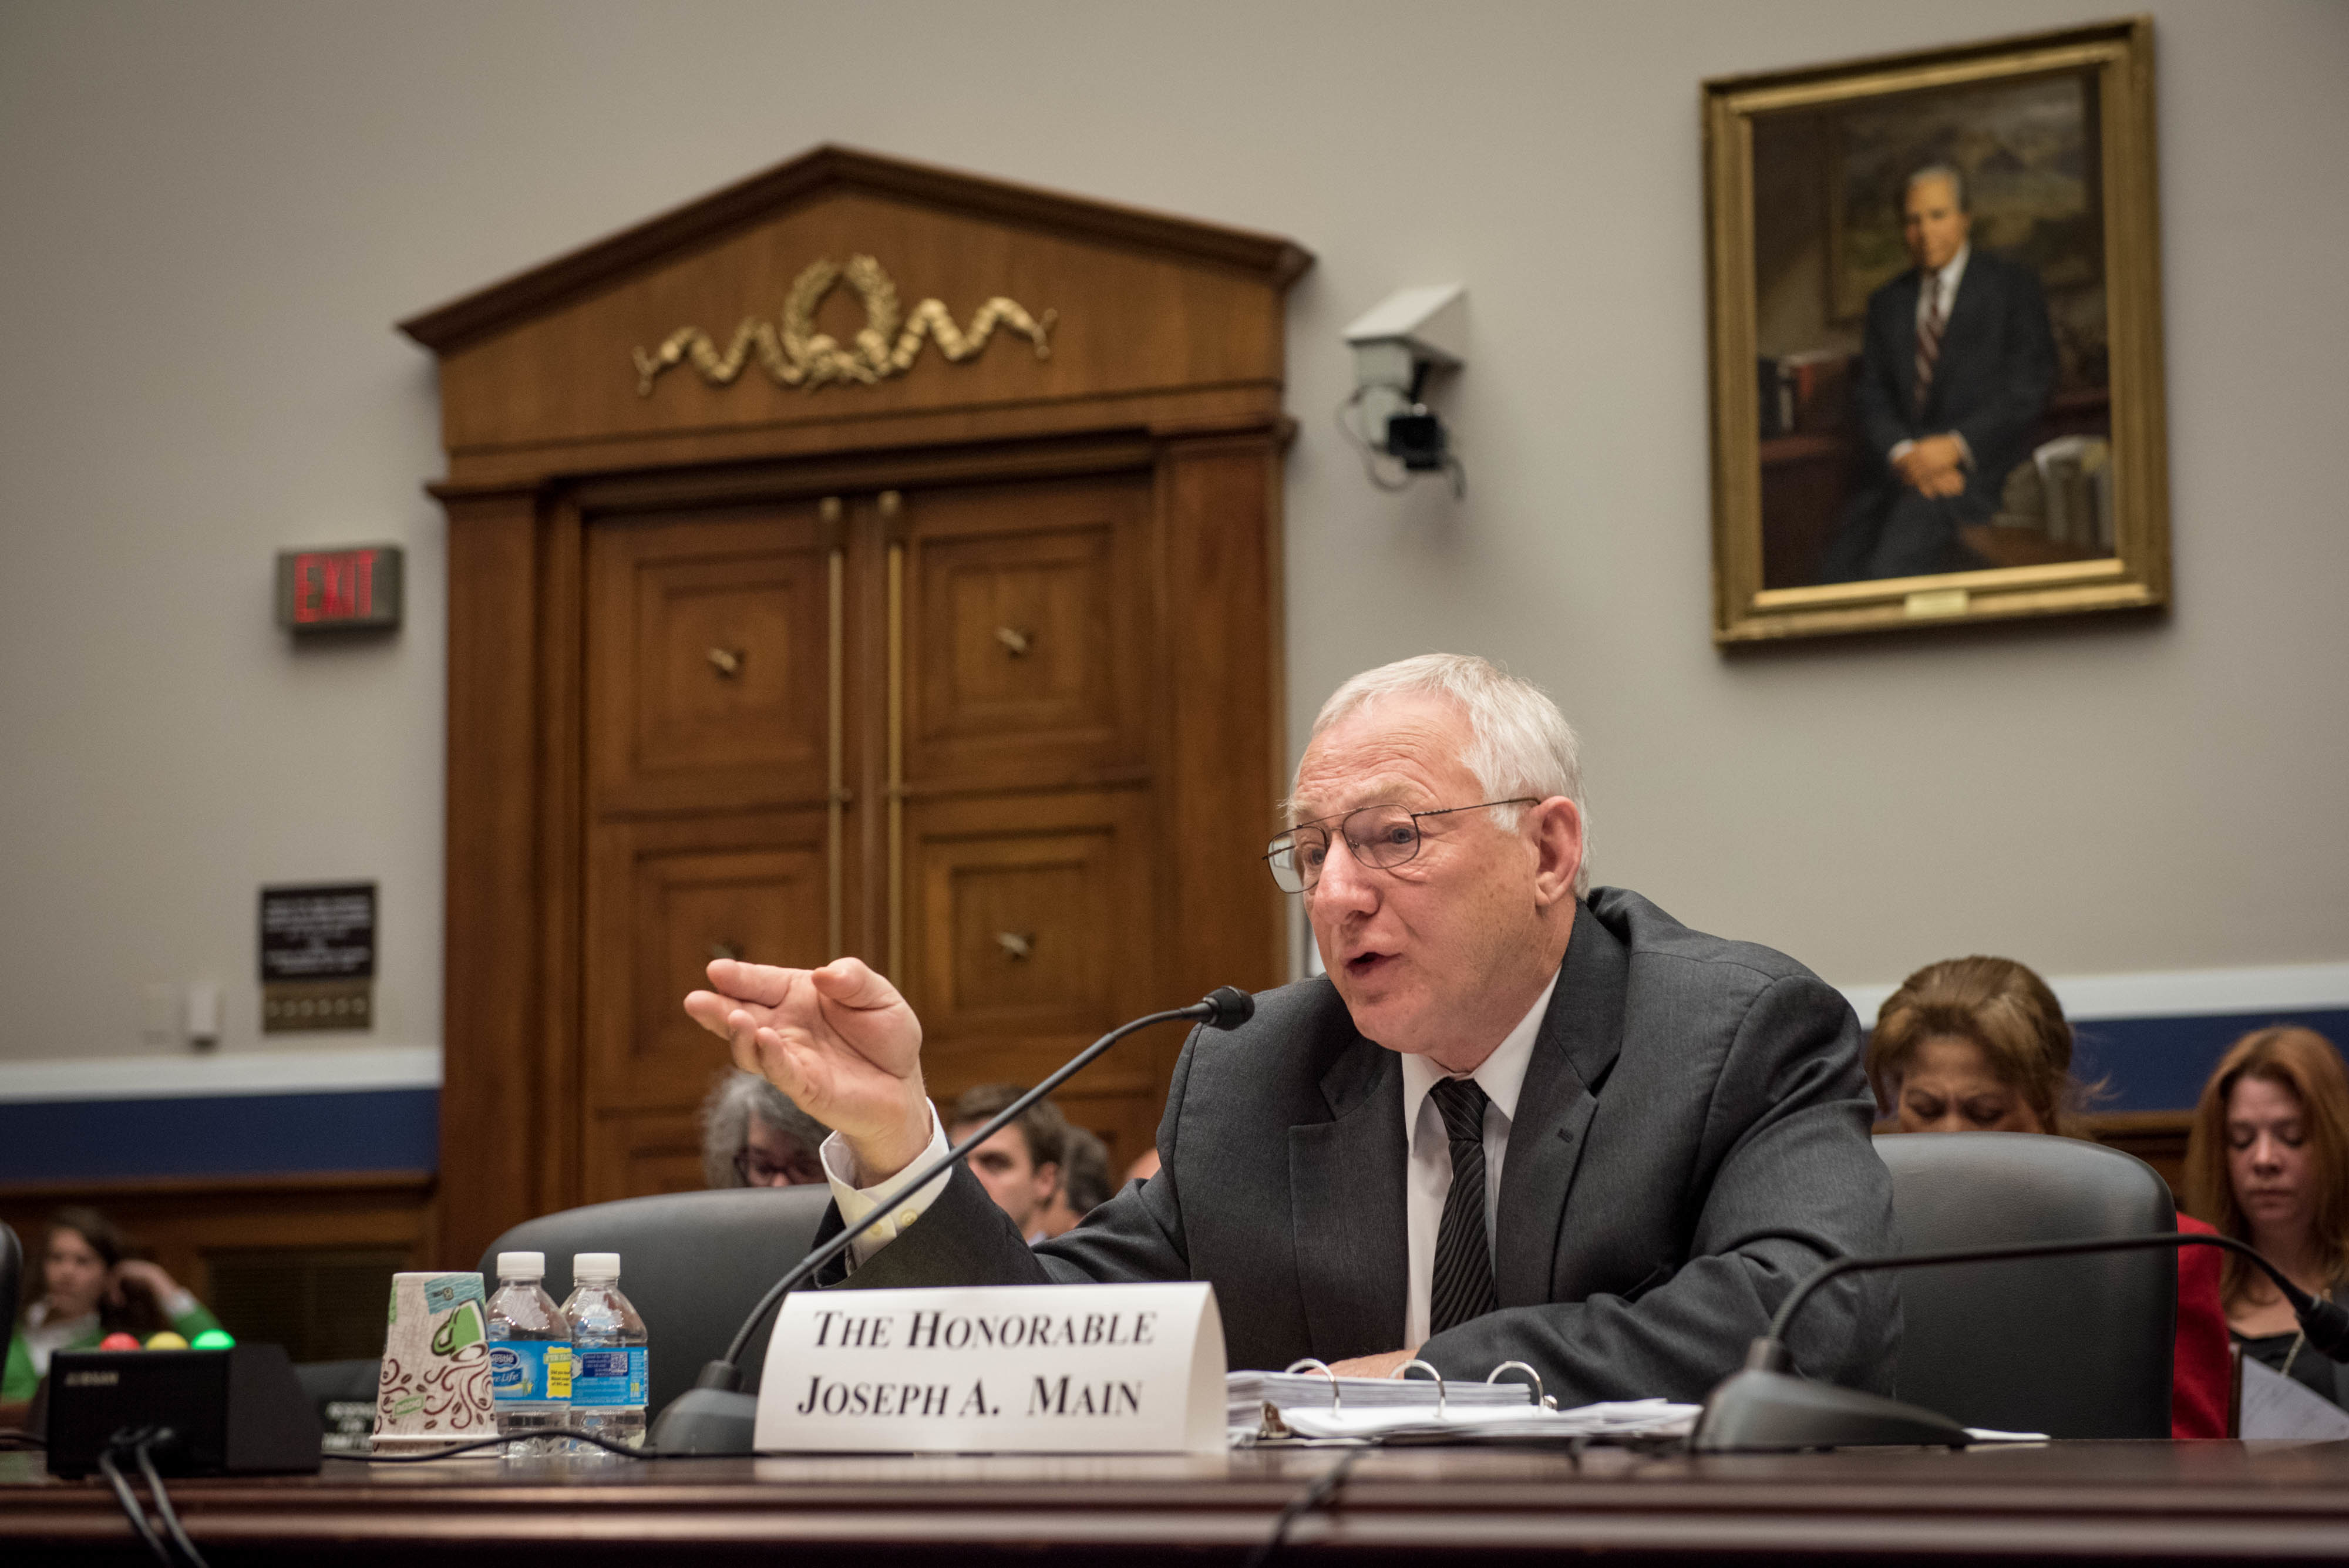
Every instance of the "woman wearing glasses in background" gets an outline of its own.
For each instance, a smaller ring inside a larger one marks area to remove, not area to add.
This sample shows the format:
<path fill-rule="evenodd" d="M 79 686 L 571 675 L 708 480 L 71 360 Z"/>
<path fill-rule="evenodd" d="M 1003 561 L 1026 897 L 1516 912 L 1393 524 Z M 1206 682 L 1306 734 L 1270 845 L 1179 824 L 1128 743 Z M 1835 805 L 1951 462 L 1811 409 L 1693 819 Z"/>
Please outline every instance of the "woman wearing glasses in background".
<path fill-rule="evenodd" d="M 2003 1131 L 2063 1135 L 2066 1117 L 2085 1095 L 2071 1075 L 2074 1034 L 2054 993 L 2034 971 L 2011 960 L 1978 956 L 1934 963 L 1912 974 L 1881 1008 L 1864 1058 L 1869 1081 L 1902 1132 Z M 2219 1249 L 2194 1245 L 2178 1249 L 2177 1334 L 2173 1363 L 2173 1438 L 2224 1438 L 2230 1372 L 2225 1321 L 2221 1314 Z M 2178 1228 L 2208 1232 L 2212 1228 L 2180 1213 Z"/>
<path fill-rule="evenodd" d="M 2305 1290 L 2340 1301 L 2349 1276 L 2349 1081 L 2340 1054 L 2324 1036 L 2302 1027 L 2271 1027 L 2239 1039 L 2221 1060 L 2200 1097 L 2189 1141 L 2187 1165 L 2190 1200 L 2225 1234 L 2248 1242 Z M 2349 1408 L 2349 1370 L 2306 1348 L 2292 1309 L 2267 1278 L 2230 1256 L 2226 1259 L 2220 1290 L 2230 1329 L 2245 1354 Z"/>

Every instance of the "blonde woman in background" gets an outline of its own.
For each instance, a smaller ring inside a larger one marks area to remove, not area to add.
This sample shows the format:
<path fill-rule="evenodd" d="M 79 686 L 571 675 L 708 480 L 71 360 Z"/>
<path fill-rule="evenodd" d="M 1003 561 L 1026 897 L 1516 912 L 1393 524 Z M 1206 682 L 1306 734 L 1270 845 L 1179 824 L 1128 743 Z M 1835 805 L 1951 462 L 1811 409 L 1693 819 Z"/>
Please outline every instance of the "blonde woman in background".
<path fill-rule="evenodd" d="M 2224 1234 L 2245 1241 L 2308 1292 L 2339 1300 L 2349 1279 L 2349 1080 L 2340 1053 L 2324 1036 L 2305 1028 L 2281 1026 L 2260 1030 L 2238 1041 L 2222 1058 L 2200 1097 L 2189 1145 L 2188 1173 L 2192 1204 Z M 2224 1262 L 2220 1293 L 2230 1331 L 2246 1354 L 2349 1408 L 2349 1371 L 2305 1347 L 2292 1310 L 2268 1279 L 2231 1255 Z"/>
<path fill-rule="evenodd" d="M 2057 999 L 2036 972 L 2009 959 L 1977 956 L 1933 963 L 1909 976 L 1881 1008 L 1864 1058 L 1870 1084 L 1902 1133 L 1977 1131 L 2062 1134 L 2085 1093 L 2070 1074 L 2075 1038 Z M 2220 1297 L 2218 1248 L 2189 1247 L 2178 1250 L 2177 1331 L 2173 1364 L 2173 1438 L 2224 1438 L 2230 1369 Z M 2210 1228 L 2181 1213 L 2178 1228 L 2208 1231 Z"/>

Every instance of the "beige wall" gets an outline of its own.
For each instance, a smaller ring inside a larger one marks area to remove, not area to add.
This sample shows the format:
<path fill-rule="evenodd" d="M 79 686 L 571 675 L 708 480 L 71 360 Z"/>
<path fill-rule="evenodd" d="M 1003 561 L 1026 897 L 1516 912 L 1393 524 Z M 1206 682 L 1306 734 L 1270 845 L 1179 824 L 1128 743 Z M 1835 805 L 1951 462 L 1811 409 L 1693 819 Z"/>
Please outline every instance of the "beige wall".
<path fill-rule="evenodd" d="M 1696 100 L 1700 78 L 2106 17 L 2118 7 L 2077 4 L 1141 5 L 461 3 L 287 4 L 47 4 L 0 10 L 0 1057 L 139 1052 L 139 986 L 205 978 L 228 982 L 231 1049 L 254 1044 L 254 894 L 263 881 L 374 877 L 385 894 L 380 1043 L 431 1043 L 438 1033 L 443 536 L 419 485 L 438 471 L 429 364 L 390 322 L 828 140 L 1294 235 L 1321 257 L 1294 296 L 1288 535 L 1291 727 L 1350 670 L 1430 647 L 1485 651 L 1549 685 L 1587 732 L 1599 877 L 1641 888 L 1692 923 L 1784 946 L 1839 982 L 1890 980 L 1927 958 L 1990 948 L 2067 973 L 2349 960 L 2349 510 L 2341 496 L 2349 327 L 2349 6 L 2158 4 L 2178 606 L 2175 615 L 1720 656 L 1707 640 L 1707 514 Z M 1372 492 L 1330 425 L 1349 380 L 1341 326 L 1395 286 L 1460 279 L 1472 289 L 1473 360 L 1444 400 L 1470 473 L 1468 499 Z M 293 652 L 269 621 L 271 552 L 287 545 L 378 539 L 409 548 L 410 621 L 394 644 Z"/>

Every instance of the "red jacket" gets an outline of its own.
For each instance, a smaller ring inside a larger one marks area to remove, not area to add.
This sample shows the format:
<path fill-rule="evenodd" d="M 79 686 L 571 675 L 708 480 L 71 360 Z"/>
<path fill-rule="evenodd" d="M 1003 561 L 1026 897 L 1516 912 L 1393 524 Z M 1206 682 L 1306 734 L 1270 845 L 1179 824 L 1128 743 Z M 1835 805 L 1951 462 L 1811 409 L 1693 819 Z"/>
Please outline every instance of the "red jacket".
<path fill-rule="evenodd" d="M 2228 1331 L 2220 1299 L 2221 1250 L 2204 1246 L 2181 1246 L 2178 1251 L 2178 1303 L 2173 1376 L 2172 1429 L 2173 1438 L 2224 1438 L 2227 1435 L 2227 1410 L 2230 1381 L 2230 1358 Z M 2178 1231 L 2216 1235 L 2212 1226 L 2180 1212 L 2176 1218 Z"/>

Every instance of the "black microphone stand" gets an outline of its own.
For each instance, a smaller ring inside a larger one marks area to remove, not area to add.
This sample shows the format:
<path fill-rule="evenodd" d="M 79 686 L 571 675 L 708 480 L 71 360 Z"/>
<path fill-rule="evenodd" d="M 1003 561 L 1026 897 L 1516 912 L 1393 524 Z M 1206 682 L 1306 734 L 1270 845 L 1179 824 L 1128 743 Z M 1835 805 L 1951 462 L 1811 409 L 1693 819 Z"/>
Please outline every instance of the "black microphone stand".
<path fill-rule="evenodd" d="M 895 1207 L 882 1203 L 814 1250 L 772 1285 L 746 1316 L 723 1357 L 707 1363 L 691 1387 L 662 1411 L 649 1434 L 648 1448 L 662 1454 L 740 1453 L 751 1448 L 756 1417 L 756 1397 L 740 1391 L 740 1362 L 759 1323 L 781 1298 L 816 1275 Z M 967 1158 L 970 1153 L 1123 1038 L 1161 1023 L 1190 1019 L 1224 1031 L 1237 1028 L 1253 1014 L 1254 996 L 1227 985 L 1189 1006 L 1153 1013 L 1114 1028 L 1004 1108 L 898 1189 L 902 1195 L 916 1193 Z"/>
<path fill-rule="evenodd" d="M 1844 1274 L 1908 1268 L 2206 1245 L 2241 1254 L 2269 1276 L 2292 1307 L 2311 1347 L 2335 1361 L 2349 1361 L 2349 1310 L 2303 1291 L 2254 1249 L 2230 1237 L 2188 1232 L 2164 1232 L 2128 1237 L 2061 1241 L 1902 1255 L 1849 1257 L 1830 1261 L 1797 1284 L 1779 1308 L 1764 1334 L 1752 1342 L 1744 1366 L 1709 1394 L 1691 1444 L 1698 1452 L 1768 1451 L 1868 1445 L 1965 1446 L 1971 1440 L 1962 1427 L 1938 1412 L 1850 1388 L 1806 1380 L 1795 1371 L 1784 1336 L 1794 1316 L 1820 1287 Z"/>

